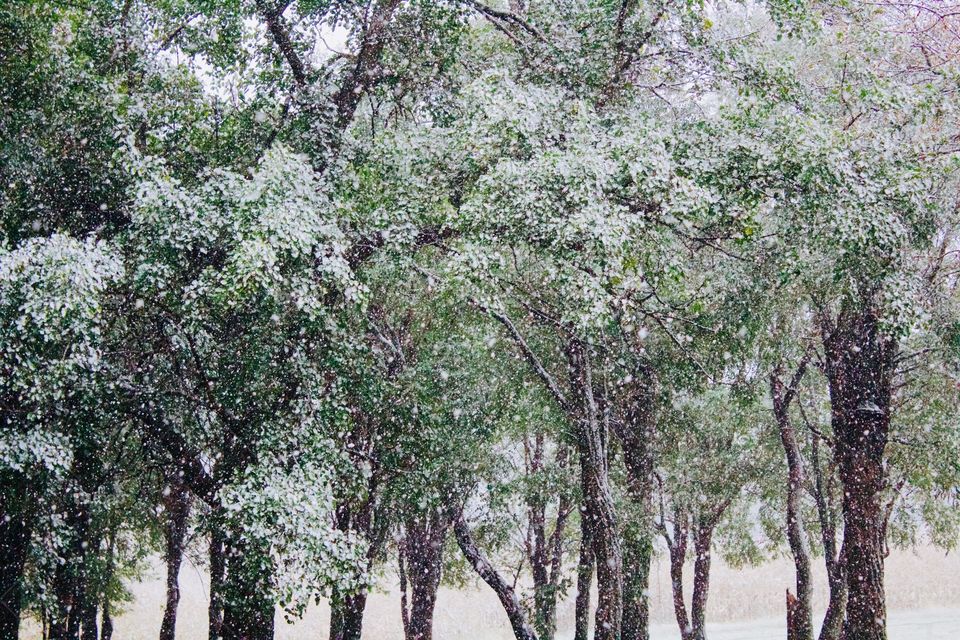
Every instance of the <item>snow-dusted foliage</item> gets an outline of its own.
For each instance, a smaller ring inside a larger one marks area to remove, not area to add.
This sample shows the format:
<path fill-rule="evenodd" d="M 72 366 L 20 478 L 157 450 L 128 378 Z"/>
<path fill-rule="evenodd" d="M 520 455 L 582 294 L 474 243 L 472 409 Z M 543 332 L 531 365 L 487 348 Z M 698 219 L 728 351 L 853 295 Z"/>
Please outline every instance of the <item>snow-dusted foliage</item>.
<path fill-rule="evenodd" d="M 519 639 L 554 639 L 562 595 L 578 590 L 576 638 L 584 639 L 592 616 L 596 640 L 637 640 L 647 633 L 650 561 L 658 553 L 669 557 L 675 613 L 684 640 L 704 638 L 712 552 L 742 564 L 788 550 L 797 567 L 793 638 L 812 640 L 811 562 L 825 562 L 831 598 L 822 639 L 883 640 L 885 619 L 883 560 L 887 544 L 956 544 L 960 310 L 957 293 L 957 57 L 955 15 L 931 3 L 547 1 L 423 0 L 49 3 L 20 0 L 1 8 L 0 63 L 0 561 L 0 638 L 15 634 L 22 606 L 41 617 L 55 639 L 101 636 L 124 583 L 150 557 L 162 556 L 168 580 L 162 640 L 175 638 L 179 569 L 185 556 L 200 557 L 210 579 L 209 636 L 229 640 L 272 639 L 277 606 L 294 619 L 320 597 L 331 603 L 331 640 L 359 640 L 367 594 L 398 572 L 406 638 L 429 638 L 439 583 L 477 575 L 496 592 Z M 683 590 L 692 555 L 693 594 Z"/>

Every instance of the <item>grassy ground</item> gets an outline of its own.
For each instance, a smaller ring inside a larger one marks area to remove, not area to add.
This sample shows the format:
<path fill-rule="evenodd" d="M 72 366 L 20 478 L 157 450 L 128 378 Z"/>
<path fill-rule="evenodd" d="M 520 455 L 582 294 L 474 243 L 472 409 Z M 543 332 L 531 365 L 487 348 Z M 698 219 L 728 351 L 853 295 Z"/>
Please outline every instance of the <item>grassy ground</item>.
<path fill-rule="evenodd" d="M 911 551 L 895 551 L 887 561 L 887 590 L 890 613 L 890 640 L 953 640 L 960 637 L 960 556 L 926 548 Z M 786 561 L 776 561 L 760 567 L 736 570 L 717 562 L 710 594 L 709 618 L 713 624 L 708 626 L 711 640 L 765 640 L 784 637 L 784 591 L 792 583 L 792 566 Z M 488 589 L 469 590 L 441 589 L 435 619 L 436 640 L 510 640 L 511 636 L 507 620 L 495 597 Z M 115 623 L 117 640 L 154 640 L 159 629 L 163 604 L 162 573 L 158 570 L 142 582 L 130 585 L 135 601 Z M 177 636 L 179 640 L 200 640 L 206 637 L 206 584 L 202 572 L 187 563 L 181 573 L 182 595 Z M 394 590 L 372 594 L 367 611 L 364 637 L 370 640 L 402 640 L 398 594 Z M 666 562 L 658 561 L 651 587 L 653 640 L 672 640 L 679 637 L 673 618 Z M 319 640 L 325 637 L 329 611 L 323 605 L 311 609 L 305 618 L 293 624 L 278 624 L 278 640 Z M 573 602 L 568 598 L 559 609 L 560 638 L 572 636 Z M 817 576 L 818 590 L 815 608 L 822 609 L 826 602 L 825 580 L 822 570 Z"/>

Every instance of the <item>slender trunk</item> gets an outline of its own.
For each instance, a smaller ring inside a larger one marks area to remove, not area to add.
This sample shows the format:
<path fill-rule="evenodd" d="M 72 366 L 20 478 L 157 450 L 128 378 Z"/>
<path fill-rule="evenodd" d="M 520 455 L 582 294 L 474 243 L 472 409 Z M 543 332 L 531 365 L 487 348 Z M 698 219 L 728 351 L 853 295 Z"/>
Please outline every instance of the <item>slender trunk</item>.
<path fill-rule="evenodd" d="M 104 586 L 101 603 L 101 619 L 100 640 L 111 640 L 113 633 L 113 623 L 111 613 L 111 603 L 110 598 L 111 584 L 114 578 L 115 564 L 115 534 L 112 530 L 108 536 L 106 575 L 104 577 Z"/>
<path fill-rule="evenodd" d="M 666 541 L 669 555 L 672 598 L 675 617 L 683 640 L 690 640 L 692 628 L 684 597 L 683 574 L 689 535 L 687 516 L 679 512 L 675 512 L 672 538 L 667 532 L 666 523 L 663 523 L 663 535 Z"/>
<path fill-rule="evenodd" d="M 548 561 L 546 526 L 546 501 L 541 491 L 534 489 L 527 497 L 527 511 L 528 525 L 526 543 L 527 558 L 530 564 L 534 595 L 533 624 L 541 640 L 552 640 L 554 633 L 554 622 L 555 596 L 551 594 Z M 535 479 L 543 470 L 543 460 L 545 444 L 544 434 L 540 432 L 535 435 L 532 444 L 528 438 L 524 438 L 525 460 L 525 473 L 528 478 Z"/>
<path fill-rule="evenodd" d="M 208 613 L 208 640 L 220 640 L 222 636 L 223 614 L 223 588 L 226 570 L 224 537 L 216 518 L 210 518 L 213 522 L 213 527 L 210 533 L 209 554 L 210 590 Z"/>
<path fill-rule="evenodd" d="M 819 436 L 811 433 L 811 446 L 813 455 L 814 493 L 821 533 L 829 590 L 829 600 L 820 631 L 819 640 L 839 640 L 845 615 L 847 591 L 845 574 L 841 560 L 837 552 L 835 519 L 830 505 L 832 482 L 825 482 L 821 465 L 819 451 Z"/>
<path fill-rule="evenodd" d="M 585 505 L 584 515 L 590 527 L 597 572 L 598 598 L 594 635 L 595 640 L 616 640 L 620 639 L 623 610 L 623 561 L 615 507 L 610 487 L 607 457 L 607 435 L 600 417 L 594 392 L 591 368 L 585 345 L 573 340 L 568 347 L 571 383 L 582 403 L 580 418 L 577 422 L 581 480 Z"/>
<path fill-rule="evenodd" d="M 556 632 L 556 612 L 563 551 L 563 535 L 570 507 L 570 497 L 565 494 L 561 495 L 557 507 L 557 516 L 552 533 L 547 536 L 547 500 L 541 491 L 533 490 L 527 499 L 528 525 L 526 544 L 526 555 L 531 567 L 534 600 L 533 613 L 533 626 L 540 640 L 552 640 Z M 543 471 L 545 447 L 544 433 L 537 433 L 533 440 L 525 439 L 525 473 L 528 478 L 534 478 Z M 560 447 L 556 455 L 557 465 L 562 468 L 566 466 L 568 454 L 565 447 Z"/>
<path fill-rule="evenodd" d="M 574 640 L 587 640 L 589 631 L 590 597 L 590 591 L 593 578 L 594 557 L 589 524 L 584 514 L 581 514 L 581 536 L 577 574 L 577 592 L 575 606 L 575 631 Z"/>
<path fill-rule="evenodd" d="M 113 624 L 112 615 L 110 609 L 110 602 L 108 598 L 104 598 L 101 615 L 101 631 L 100 640 L 112 640 L 113 632 Z"/>
<path fill-rule="evenodd" d="M 0 640 L 14 640 L 18 637 L 21 613 L 22 595 L 22 585 L 24 566 L 29 549 L 30 531 L 24 503 L 27 495 L 25 480 L 19 475 L 7 472 L 0 479 L 0 558 L 0 565 L 3 569 L 0 573 Z"/>
<path fill-rule="evenodd" d="M 779 376 L 779 372 L 774 371 L 770 380 L 774 414 L 785 455 L 788 469 L 786 503 L 787 537 L 795 567 L 796 601 L 791 603 L 788 618 L 788 640 L 813 640 L 813 630 L 811 604 L 812 598 L 812 584 L 810 552 L 800 510 L 800 494 L 804 481 L 799 444 L 789 414 L 789 405 L 797 386 L 792 384 L 786 389 Z M 802 367 L 799 372 L 802 376 Z"/>
<path fill-rule="evenodd" d="M 705 640 L 706 610 L 710 579 L 712 538 L 715 526 L 713 522 L 709 522 L 698 527 L 697 531 L 694 537 L 694 547 L 696 555 L 694 566 L 694 581 L 691 602 L 691 621 L 692 633 L 690 637 L 694 640 Z"/>
<path fill-rule="evenodd" d="M 166 512 L 165 532 L 166 590 L 166 602 L 159 636 L 159 640 L 174 640 L 178 605 L 180 597 L 179 582 L 178 578 L 183 556 L 187 525 L 190 509 L 190 498 L 187 488 L 178 483 L 172 483 L 163 500 Z"/>
<path fill-rule="evenodd" d="M 881 332 L 879 314 L 870 309 L 845 310 L 840 313 L 835 327 L 825 330 L 824 342 L 831 402 L 831 419 L 835 441 L 834 454 L 843 488 L 844 537 L 841 555 L 846 573 L 848 595 L 843 635 L 844 640 L 886 640 L 886 617 L 884 583 L 883 509 L 880 496 L 885 483 L 884 454 L 889 432 L 891 395 L 896 344 Z"/>
<path fill-rule="evenodd" d="M 480 576 L 496 593 L 509 619 L 516 640 L 537 640 L 537 637 L 527 620 L 518 598 L 513 589 L 494 568 L 486 557 L 473 541 L 466 524 L 460 516 L 454 524 L 454 531 L 459 547 L 474 569 Z"/>
<path fill-rule="evenodd" d="M 435 511 L 428 514 L 410 518 L 405 522 L 404 556 L 408 564 L 406 577 L 410 590 L 410 605 L 405 614 L 408 618 L 405 640 L 432 640 L 433 618 L 442 569 L 442 556 L 443 544 L 451 521 L 444 515 Z"/>

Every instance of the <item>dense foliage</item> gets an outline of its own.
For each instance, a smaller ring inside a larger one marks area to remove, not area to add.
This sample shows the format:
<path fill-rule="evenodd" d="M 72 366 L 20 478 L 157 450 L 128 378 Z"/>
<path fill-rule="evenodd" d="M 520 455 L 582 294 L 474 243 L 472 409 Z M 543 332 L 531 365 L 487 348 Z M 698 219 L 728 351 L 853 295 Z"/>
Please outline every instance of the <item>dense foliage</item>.
<path fill-rule="evenodd" d="M 126 581 L 160 555 L 168 576 L 161 640 L 174 640 L 183 554 L 202 555 L 210 579 L 209 638 L 271 640 L 277 614 L 293 619 L 322 597 L 332 605 L 330 640 L 359 640 L 368 592 L 399 576 L 405 637 L 429 640 L 439 583 L 480 578 L 498 594 L 517 639 L 554 638 L 560 598 L 577 592 L 576 640 L 642 640 L 648 638 L 650 558 L 668 557 L 677 622 L 684 640 L 704 640 L 712 553 L 749 563 L 787 552 L 796 565 L 796 598 L 787 602 L 791 639 L 880 640 L 887 637 L 883 567 L 888 546 L 928 541 L 952 549 L 960 538 L 960 431 L 955 423 L 960 367 L 957 13 L 941 3 L 649 0 L 222 0 L 8 0 L 0 10 L 0 640 L 17 638 L 22 617 L 38 618 L 50 640 L 109 640 Z M 831 602 L 821 625 L 811 613 L 812 563 L 825 562 Z"/>

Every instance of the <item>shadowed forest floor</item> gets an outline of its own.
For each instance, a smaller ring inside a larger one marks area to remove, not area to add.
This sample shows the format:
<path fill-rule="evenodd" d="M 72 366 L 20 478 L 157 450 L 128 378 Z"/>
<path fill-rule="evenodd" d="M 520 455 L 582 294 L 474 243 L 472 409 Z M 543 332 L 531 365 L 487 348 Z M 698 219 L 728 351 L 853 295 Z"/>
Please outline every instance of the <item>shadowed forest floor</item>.
<path fill-rule="evenodd" d="M 952 640 L 960 636 L 960 555 L 926 547 L 911 551 L 893 551 L 887 561 L 887 588 L 890 640 Z M 711 640 L 763 640 L 786 637 L 783 615 L 784 591 L 793 581 L 792 565 L 784 559 L 760 566 L 737 570 L 717 561 L 711 586 L 708 627 Z M 442 588 L 438 600 L 434 627 L 436 640 L 511 640 L 507 618 L 492 592 L 486 589 L 457 590 Z M 157 568 L 141 582 L 129 585 L 135 599 L 117 621 L 115 637 L 121 640 L 154 640 L 161 622 L 163 601 L 162 572 Z M 181 573 L 182 596 L 177 631 L 178 640 L 200 640 L 206 637 L 206 579 L 201 570 L 186 562 Z M 371 596 L 366 615 L 364 638 L 371 640 L 402 640 L 398 592 L 394 589 L 389 592 L 381 590 Z M 672 614 L 667 563 L 660 557 L 651 586 L 653 640 L 672 640 L 680 638 Z M 290 625 L 278 622 L 277 640 L 314 640 L 325 636 L 328 620 L 328 609 L 323 605 L 311 608 L 304 619 Z M 559 611 L 560 640 L 572 637 L 573 601 L 571 592 Z M 816 575 L 818 590 L 815 595 L 815 608 L 821 612 L 826 602 L 825 579 L 821 568 Z"/>

